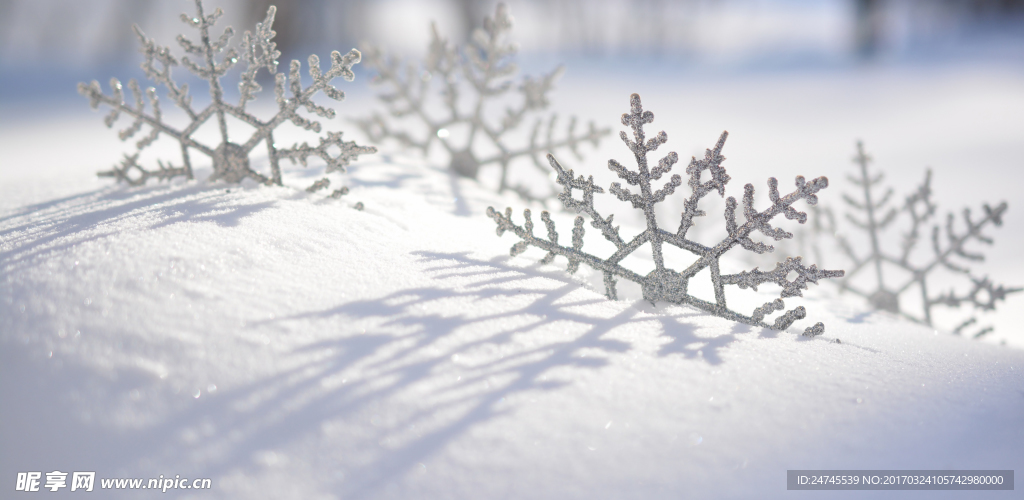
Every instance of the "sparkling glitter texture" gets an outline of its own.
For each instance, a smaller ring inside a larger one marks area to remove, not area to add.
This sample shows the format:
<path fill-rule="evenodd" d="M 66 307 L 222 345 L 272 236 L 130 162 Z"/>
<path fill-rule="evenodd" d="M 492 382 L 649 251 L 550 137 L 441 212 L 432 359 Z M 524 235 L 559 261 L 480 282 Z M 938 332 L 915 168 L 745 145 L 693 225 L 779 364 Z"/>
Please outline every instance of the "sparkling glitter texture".
<path fill-rule="evenodd" d="M 633 139 L 622 131 L 619 136 L 634 155 L 638 168 L 633 172 L 614 160 L 609 160 L 608 167 L 629 184 L 640 189 L 636 194 L 616 182 L 608 190 L 619 199 L 644 212 L 647 228 L 628 242 L 620 236 L 618 227 L 612 225 L 613 215 L 603 218 L 594 207 L 594 194 L 605 192 L 593 184 L 593 178 L 574 177 L 573 170 L 564 170 L 552 155 L 546 156 L 564 190 L 558 197 L 566 208 L 590 216 L 591 225 L 618 249 L 607 260 L 583 251 L 584 216 L 576 216 L 571 247 L 558 244 L 559 236 L 548 212 L 542 212 L 541 219 L 547 228 L 548 240 L 534 236 L 530 210 L 524 210 L 525 223 L 521 226 L 513 224 L 511 207 L 502 214 L 488 206 L 487 214 L 497 222 L 497 233 L 500 237 L 507 229 L 521 238 L 510 250 L 513 257 L 532 246 L 548 251 L 542 262 L 549 263 L 557 256 L 569 258 L 568 271 L 573 274 L 582 262 L 603 273 L 607 297 L 616 299 L 616 276 L 640 284 L 645 300 L 688 304 L 720 317 L 756 326 L 783 330 L 807 314 L 802 306 L 782 313 L 771 324 L 765 321 L 765 316 L 786 309 L 782 298 L 800 296 L 809 283 L 817 283 L 819 279 L 843 276 L 843 271 L 820 270 L 814 265 L 805 268 L 800 257 L 787 258 L 770 271 L 753 270 L 724 276 L 719 271 L 719 257 L 737 245 L 757 253 L 773 252 L 773 246 L 751 240 L 754 230 L 777 240 L 791 238 L 792 234 L 769 224 L 777 214 L 804 224 L 807 214 L 795 210 L 792 205 L 801 198 L 811 205 L 818 203 L 816 193 L 829 184 L 823 176 L 808 182 L 801 176 L 796 177 L 796 191 L 780 197 L 776 178 L 768 178 L 771 207 L 759 212 L 753 206 L 754 187 L 749 183 L 744 188 L 743 211 L 746 222 L 741 225 L 736 221 L 737 201 L 732 196 L 727 199 L 725 215 L 728 237 L 710 247 L 685 238 L 694 217 L 707 215 L 697 207 L 700 199 L 713 191 L 724 197 L 725 186 L 730 179 L 722 165 L 721 152 L 728 134 L 724 131 L 713 150 L 708 149 L 703 160 L 692 159 L 686 169 L 692 194 L 686 199 L 678 231 L 670 232 L 658 227 L 654 207 L 682 185 L 682 176 L 674 175 L 657 191 L 651 184 L 670 172 L 678 160 L 678 155 L 672 151 L 650 169 L 646 156 L 668 140 L 664 131 L 645 141 L 644 125 L 653 122 L 653 112 L 643 110 L 639 95 L 632 94 L 630 113 L 622 114 L 622 124 L 632 127 Z M 727 308 L 724 285 L 755 289 L 766 282 L 782 286 L 780 298 L 756 308 L 749 316 Z M 619 263 L 646 242 L 651 245 L 655 269 L 645 276 L 624 267 Z M 709 267 L 715 295 L 714 303 L 687 294 L 689 279 Z M 663 244 L 674 245 L 695 255 L 697 259 L 680 273 L 666 266 L 662 253 Z M 804 335 L 813 337 L 824 333 L 824 324 L 818 323 L 805 329 Z M 582 199 L 572 198 L 573 188 L 582 191 Z M 700 181 L 704 170 L 710 174 L 705 182 Z M 796 276 L 792 281 L 786 278 L 791 272 Z"/>
<path fill-rule="evenodd" d="M 944 239 L 940 225 L 931 223 L 938 209 L 932 199 L 931 171 L 927 170 L 923 183 L 898 206 L 894 207 L 888 203 L 894 191 L 889 187 L 880 198 L 874 190 L 883 180 L 883 173 L 869 173 L 870 157 L 864 152 L 863 144 L 858 142 L 854 162 L 858 168 L 856 174 L 849 176 L 849 182 L 863 189 L 861 200 L 844 194 L 844 201 L 856 213 L 847 213 L 846 220 L 867 234 L 871 247 L 867 255 L 859 256 L 845 236 L 837 232 L 837 239 L 841 249 L 853 264 L 847 278 L 839 282 L 841 289 L 865 297 L 874 308 L 891 312 L 920 323 L 932 326 L 932 307 L 937 306 L 958 307 L 965 303 L 982 310 L 995 310 L 997 301 L 1004 300 L 1007 294 L 1021 291 L 1021 288 L 1009 288 L 993 283 L 987 276 L 978 278 L 954 258 L 964 261 L 982 261 L 983 254 L 970 252 L 966 247 L 971 240 L 990 245 L 994 241 L 980 232 L 989 223 L 1000 227 L 1007 205 L 1004 201 L 994 208 L 987 204 L 983 205 L 984 215 L 978 220 L 974 220 L 969 209 L 963 211 L 964 230 L 957 233 L 954 214 L 947 214 Z M 973 285 L 966 294 L 958 294 L 953 290 L 937 295 L 929 294 L 928 276 L 941 267 L 967 277 Z M 889 253 L 882 248 L 888 240 L 884 232 L 903 213 L 910 219 L 909 230 L 902 235 L 899 252 Z M 914 250 L 930 227 L 933 255 L 924 262 L 914 261 Z M 909 314 L 901 304 L 900 296 L 917 292 L 921 298 L 921 311 L 919 315 Z M 873 288 L 861 288 L 851 282 L 860 273 L 868 274 L 874 271 Z M 958 334 L 977 323 L 977 317 L 970 317 L 953 330 Z M 972 334 L 977 338 L 991 332 L 993 327 L 985 327 Z M 900 268 L 907 277 L 901 279 L 893 272 Z"/>
<path fill-rule="evenodd" d="M 341 171 L 361 154 L 375 153 L 376 148 L 356 145 L 354 141 L 343 141 L 341 132 L 328 132 L 316 147 L 305 143 L 284 149 L 275 143 L 274 130 L 287 121 L 301 128 L 320 133 L 321 123 L 301 116 L 297 111 L 303 106 L 307 112 L 329 119 L 335 116 L 334 110 L 314 103 L 311 99 L 319 92 L 334 100 L 343 101 L 345 94 L 330 84 L 338 76 L 349 82 L 353 80 L 352 66 L 360 61 L 361 55 L 354 49 L 343 55 L 337 51 L 331 52 L 331 67 L 322 73 L 317 55 L 308 57 L 310 85 L 303 88 L 300 77 L 301 62 L 292 60 L 288 75 L 277 72 L 279 52 L 274 41 L 275 33 L 272 28 L 277 7 L 270 6 L 263 22 L 257 24 L 254 32 L 245 31 L 238 48 L 227 48 L 235 31 L 228 26 L 217 39 L 211 38 L 211 30 L 222 12 L 219 8 L 207 16 L 200 0 L 196 0 L 196 13 L 194 17 L 182 14 L 182 21 L 200 32 L 198 44 L 179 34 L 177 41 L 187 55 L 179 59 L 171 55 L 170 47 L 158 45 L 136 25 L 132 27 L 141 44 L 140 50 L 145 58 L 141 66 L 149 80 L 165 88 L 168 98 L 187 115 L 189 122 L 185 128 L 176 128 L 164 122 L 156 87 L 148 87 L 144 92 L 134 78 L 127 83 L 133 102 L 126 103 L 124 89 L 120 81 L 111 78 L 112 95 L 104 94 L 98 82 L 77 85 L 79 93 L 88 98 L 93 109 L 103 104 L 112 108 L 104 121 L 111 128 L 123 112 L 134 120 L 118 134 L 122 140 L 128 140 L 148 126 L 150 132 L 136 142 L 137 152 L 126 156 L 117 167 L 98 174 L 134 185 L 143 185 L 151 178 L 165 180 L 179 176 L 194 178 L 190 152 L 196 151 L 209 157 L 214 165 L 210 179 L 236 183 L 248 178 L 266 184 L 282 185 L 279 161 L 286 158 L 306 166 L 308 157 L 318 157 L 326 163 L 326 172 Z M 138 163 L 139 153 L 159 138 L 161 134 L 173 137 L 180 145 L 183 163 L 177 167 L 159 160 L 157 169 L 147 169 Z M 275 91 L 278 110 L 270 119 L 261 120 L 246 110 L 246 106 L 262 89 L 255 76 L 262 67 L 275 76 Z M 172 68 L 180 64 L 209 84 L 211 104 L 198 111 L 194 108 L 187 84 L 177 84 L 171 77 Z M 240 98 L 237 104 L 226 103 L 220 79 L 241 60 L 247 64 L 238 84 Z M 211 146 L 200 142 L 192 135 L 210 119 L 215 119 L 219 129 L 220 145 Z M 244 142 L 234 142 L 229 138 L 226 118 L 230 116 L 239 119 L 255 129 Z M 270 177 L 255 171 L 250 164 L 250 155 L 262 142 L 269 156 Z"/>
<path fill-rule="evenodd" d="M 485 18 L 483 28 L 475 30 L 467 46 L 454 48 L 438 34 L 436 25 L 432 25 L 432 37 L 426 61 L 420 66 L 387 57 L 379 48 L 366 43 L 361 46 L 366 56 L 366 65 L 378 72 L 372 83 L 388 89 L 378 97 L 387 105 L 387 117 L 379 113 L 356 122 L 372 141 L 379 144 L 390 138 L 403 146 L 427 154 L 435 142 L 447 153 L 450 171 L 461 176 L 476 179 L 482 166 L 493 164 L 500 166 L 499 192 L 510 188 L 526 198 L 536 198 L 522 185 L 511 186 L 508 174 L 510 165 L 516 158 L 529 157 L 538 170 L 547 174 L 548 170 L 541 158 L 541 154 L 568 148 L 579 158 L 579 145 L 588 141 L 597 147 L 600 138 L 610 133 L 610 129 L 597 129 L 592 122 L 583 134 L 576 132 L 576 118 L 571 118 L 564 138 L 556 139 L 557 114 L 536 118 L 527 144 L 515 147 L 509 133 L 515 131 L 528 117 L 549 108 L 548 94 L 563 71 L 562 66 L 537 79 L 526 77 L 518 87 L 513 87 L 512 79 L 517 71 L 517 65 L 511 60 L 517 51 L 516 45 L 506 40 L 514 22 L 506 5 L 498 4 L 494 17 Z M 514 89 L 522 95 L 516 108 L 507 108 L 496 124 L 488 115 L 489 104 L 508 97 Z M 406 119 L 417 121 L 427 132 L 421 137 L 408 129 Z M 464 90 L 473 95 L 472 106 L 460 106 Z M 437 109 L 432 109 L 435 81 L 441 88 Z M 459 127 L 468 128 L 468 134 L 454 133 Z M 481 149 L 494 152 L 481 153 Z"/>

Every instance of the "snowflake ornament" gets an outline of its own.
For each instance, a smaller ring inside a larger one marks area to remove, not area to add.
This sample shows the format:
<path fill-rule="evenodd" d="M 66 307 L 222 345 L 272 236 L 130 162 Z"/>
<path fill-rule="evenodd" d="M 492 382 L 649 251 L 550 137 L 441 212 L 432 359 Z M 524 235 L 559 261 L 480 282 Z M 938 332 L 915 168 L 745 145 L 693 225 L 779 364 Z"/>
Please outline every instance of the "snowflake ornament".
<path fill-rule="evenodd" d="M 206 16 L 201 0 L 195 0 L 196 16 L 180 15 L 183 22 L 199 31 L 199 42 L 194 42 L 179 34 L 177 41 L 187 55 L 179 59 L 172 55 L 169 47 L 159 45 L 134 24 L 133 29 L 140 41 L 144 60 L 141 67 L 149 79 L 166 88 L 167 96 L 188 116 L 189 122 L 183 129 L 164 122 L 156 87 L 150 87 L 143 91 L 135 79 L 128 81 L 128 88 L 134 99 L 126 104 L 123 86 L 116 78 L 111 78 L 112 95 L 104 94 L 98 82 L 77 85 L 79 93 L 88 98 L 94 110 L 102 103 L 112 109 L 103 121 L 111 128 L 123 112 L 134 121 L 118 135 L 124 142 L 148 126 L 150 132 L 136 142 L 137 153 L 126 156 L 117 167 L 99 174 L 134 186 L 144 184 L 150 179 L 166 180 L 180 176 L 193 179 L 191 152 L 198 152 L 212 159 L 213 173 L 208 179 L 236 183 L 248 178 L 265 184 L 282 185 L 279 161 L 285 158 L 306 166 L 308 157 L 318 157 L 326 163 L 326 172 L 341 171 L 361 154 L 375 153 L 377 149 L 342 140 L 341 132 L 328 132 L 315 147 L 305 143 L 284 149 L 275 142 L 274 131 L 285 122 L 319 134 L 321 123 L 298 114 L 300 107 L 320 117 L 334 118 L 335 110 L 315 104 L 312 99 L 319 92 L 336 101 L 342 101 L 346 95 L 330 83 L 336 78 L 353 81 L 352 66 L 360 61 L 361 55 L 355 48 L 344 55 L 332 51 L 330 68 L 324 73 L 315 54 L 308 57 L 310 85 L 303 87 L 301 80 L 301 62 L 292 60 L 288 75 L 277 72 L 279 52 L 273 40 L 276 34 L 272 29 L 276 7 L 270 6 L 263 22 L 257 24 L 254 32 L 245 31 L 238 48 L 227 48 L 235 31 L 229 26 L 214 40 L 211 30 L 223 12 L 219 9 Z M 159 160 L 157 169 L 148 169 L 138 164 L 139 152 L 154 143 L 163 134 L 180 143 L 182 165 L 177 167 Z M 257 82 L 257 74 L 263 67 L 274 76 L 278 110 L 270 119 L 262 120 L 248 111 L 245 106 L 263 89 Z M 201 109 L 194 108 L 187 84 L 178 84 L 171 77 L 172 68 L 180 64 L 209 84 L 211 102 Z M 237 104 L 226 102 L 220 79 L 241 60 L 246 64 L 238 85 L 240 96 Z M 231 140 L 228 133 L 227 117 L 239 119 L 255 129 L 244 141 Z M 251 154 L 262 142 L 266 146 L 270 168 L 269 177 L 255 170 L 250 163 Z M 210 119 L 217 121 L 220 144 L 205 144 L 193 136 Z M 345 194 L 343 188 L 334 195 Z"/>
<path fill-rule="evenodd" d="M 854 161 L 858 167 L 857 175 L 848 176 L 849 181 L 863 190 L 860 200 L 844 194 L 844 202 L 860 214 L 846 213 L 846 219 L 865 233 L 870 243 L 870 251 L 860 256 L 848 239 L 837 233 L 837 240 L 842 251 L 853 264 L 847 278 L 838 283 L 841 289 L 866 298 L 875 309 L 888 311 L 917 322 L 932 326 L 932 308 L 936 306 L 958 307 L 963 304 L 969 304 L 980 310 L 994 310 L 998 301 L 1004 300 L 1007 294 L 1019 292 L 1022 288 L 1008 288 L 994 283 L 987 277 L 976 277 L 954 257 L 967 261 L 981 261 L 985 256 L 970 251 L 965 247 L 971 240 L 991 245 L 994 241 L 980 232 L 989 224 L 1000 226 L 1008 204 L 1003 202 L 994 208 L 987 204 L 983 205 L 984 215 L 979 219 L 973 219 L 969 208 L 963 211 L 964 229 L 958 233 L 953 213 L 947 215 L 944 238 L 939 224 L 931 222 L 938 209 L 931 196 L 931 170 L 926 170 L 924 182 L 899 205 L 892 207 L 889 202 L 894 190 L 889 188 L 879 198 L 874 189 L 883 181 L 883 175 L 870 172 L 868 166 L 871 159 L 864 151 L 862 142 L 858 142 Z M 943 268 L 966 277 L 972 283 L 969 292 L 958 294 L 953 290 L 937 295 L 929 293 L 928 278 L 936 271 Z M 905 214 L 910 221 L 909 230 L 901 236 L 900 251 L 891 253 L 883 249 L 886 238 L 885 231 L 901 214 Z M 933 254 L 922 262 L 914 261 L 913 250 L 930 229 Z M 909 314 L 899 298 L 910 293 L 918 294 L 921 301 L 921 315 Z M 873 288 L 856 287 L 851 281 L 857 274 L 873 272 Z M 978 321 L 972 316 L 953 330 L 958 334 Z M 906 277 L 901 279 L 886 271 L 894 267 L 903 270 Z M 976 338 L 991 332 L 993 327 L 986 327 L 972 334 Z"/>
<path fill-rule="evenodd" d="M 527 144 L 515 146 L 511 137 L 528 117 L 549 108 L 548 93 L 563 72 L 562 66 L 537 79 L 526 77 L 517 88 L 512 81 L 518 67 L 511 60 L 517 51 L 517 46 L 507 40 L 514 21 L 506 5 L 498 3 L 494 17 L 486 17 L 482 29 L 475 29 L 467 46 L 455 48 L 439 35 L 436 24 L 432 24 L 432 37 L 427 58 L 421 67 L 387 57 L 380 49 L 369 44 L 361 45 L 368 66 L 377 72 L 372 84 L 390 88 L 378 97 L 386 104 L 388 117 L 378 113 L 355 122 L 375 144 L 391 139 L 408 148 L 428 154 L 434 144 L 439 144 L 447 155 L 450 172 L 476 180 L 483 165 L 500 166 L 499 192 L 510 188 L 526 198 L 534 198 L 526 187 L 509 185 L 509 167 L 514 160 L 529 157 L 541 172 L 548 172 L 540 157 L 547 152 L 568 148 L 580 159 L 579 145 L 590 141 L 596 148 L 601 137 L 610 133 L 610 129 L 597 129 L 592 121 L 585 133 L 577 133 L 575 117 L 571 118 L 565 137 L 555 139 L 557 115 L 536 119 Z M 514 90 L 520 94 L 518 107 L 508 107 L 498 123 L 488 118 L 489 104 L 509 97 Z M 433 100 L 433 82 L 440 82 L 440 103 Z M 422 135 L 406 127 L 406 118 L 417 123 Z M 472 105 L 464 107 L 463 92 L 468 90 L 472 97 Z M 460 128 L 469 130 L 465 134 L 459 133 Z"/>
<path fill-rule="evenodd" d="M 655 215 L 655 205 L 665 200 L 683 181 L 680 175 L 674 175 L 657 191 L 652 183 L 669 173 L 678 160 L 676 152 L 670 152 L 651 169 L 646 156 L 668 140 L 664 131 L 647 140 L 643 127 L 655 119 L 652 111 L 643 111 L 639 95 L 632 94 L 630 112 L 622 115 L 622 124 L 632 128 L 632 139 L 623 131 L 619 136 L 634 155 L 638 170 L 629 170 L 615 160 L 609 160 L 608 167 L 629 184 L 640 188 L 636 194 L 619 183 L 612 183 L 608 191 L 623 201 L 644 212 L 647 228 L 627 242 L 620 234 L 619 227 L 613 225 L 613 214 L 603 218 L 594 207 L 594 194 L 605 192 L 593 183 L 593 176 L 575 178 L 572 170 L 565 171 L 552 155 L 546 156 L 564 190 L 558 197 L 566 208 L 589 216 L 592 226 L 618 249 L 605 259 L 583 251 L 584 216 L 576 216 L 571 247 L 558 244 L 559 236 L 548 212 L 542 212 L 541 218 L 547 229 L 548 239 L 534 236 L 530 209 L 524 210 L 525 223 L 521 226 L 512 222 L 512 209 L 508 208 L 503 215 L 488 206 L 487 215 L 496 221 L 498 236 L 509 230 L 521 239 L 510 250 L 514 257 L 532 246 L 548 251 L 542 262 L 547 264 L 559 255 L 568 258 L 568 271 L 573 274 L 582 262 L 603 273 L 607 298 L 616 299 L 616 278 L 623 278 L 641 285 L 644 299 L 690 305 L 720 317 L 760 327 L 783 330 L 807 314 L 802 306 L 785 312 L 769 324 L 765 316 L 786 309 L 782 298 L 802 295 L 802 290 L 821 279 L 843 277 L 844 271 L 820 270 L 814 265 L 806 267 L 800 257 L 790 257 L 770 271 L 754 270 L 722 275 L 719 266 L 721 256 L 737 245 L 756 253 L 773 252 L 772 246 L 750 239 L 755 230 L 778 241 L 793 235 L 769 224 L 779 214 L 803 224 L 808 217 L 791 206 L 801 198 L 811 205 L 818 203 L 816 193 L 829 184 L 823 176 L 808 182 L 801 176 L 796 177 L 796 191 L 780 197 L 776 178 L 768 179 L 771 206 L 760 212 L 754 208 L 754 186 L 746 184 L 743 200 L 744 224 L 736 221 L 737 200 L 727 197 L 725 220 L 728 236 L 713 246 L 707 246 L 686 237 L 695 217 L 707 215 L 697 207 L 702 198 L 714 191 L 723 196 L 730 178 L 721 164 L 725 159 L 721 154 L 728 132 L 723 132 L 714 149 L 708 149 L 703 160 L 692 159 L 686 169 L 691 195 L 686 198 L 678 230 L 670 232 L 659 227 Z M 748 316 L 727 307 L 724 286 L 729 285 L 754 289 L 769 282 L 781 286 L 780 298 L 756 308 Z M 645 276 L 622 266 L 619 262 L 646 243 L 651 245 L 655 269 Z M 687 292 L 689 280 L 707 267 L 710 271 L 715 297 L 714 303 L 695 297 Z M 666 267 L 662 250 L 665 243 L 693 253 L 697 259 L 680 272 Z M 805 329 L 804 335 L 813 337 L 825 332 L 821 322 Z M 583 192 L 581 200 L 573 197 L 573 189 Z M 709 172 L 708 180 L 700 182 L 703 171 Z M 797 276 L 789 281 L 790 272 Z"/>

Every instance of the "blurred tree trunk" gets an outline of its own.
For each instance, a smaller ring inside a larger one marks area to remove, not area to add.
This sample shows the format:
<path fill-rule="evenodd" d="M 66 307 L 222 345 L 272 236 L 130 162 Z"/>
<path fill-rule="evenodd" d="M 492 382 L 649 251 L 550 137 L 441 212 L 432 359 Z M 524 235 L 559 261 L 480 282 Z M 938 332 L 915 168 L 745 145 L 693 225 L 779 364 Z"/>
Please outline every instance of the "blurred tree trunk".
<path fill-rule="evenodd" d="M 855 0 L 855 45 L 858 55 L 865 58 L 874 56 L 879 49 L 881 40 L 882 10 L 881 0 Z"/>

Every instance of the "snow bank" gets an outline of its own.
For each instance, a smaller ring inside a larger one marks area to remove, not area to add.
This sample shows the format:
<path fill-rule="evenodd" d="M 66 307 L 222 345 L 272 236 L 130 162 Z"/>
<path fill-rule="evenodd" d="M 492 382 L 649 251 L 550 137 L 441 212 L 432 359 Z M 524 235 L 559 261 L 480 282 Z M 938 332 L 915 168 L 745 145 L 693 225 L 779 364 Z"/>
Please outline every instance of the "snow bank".
<path fill-rule="evenodd" d="M 536 250 L 509 259 L 513 237 L 496 238 L 485 207 L 526 206 L 409 158 L 380 155 L 351 170 L 352 193 L 339 201 L 291 189 L 180 182 L 131 190 L 93 179 L 89 165 L 109 163 L 110 151 L 94 139 L 114 140 L 90 115 L 87 130 L 47 161 L 11 156 L 37 168 L 15 169 L 4 159 L 0 223 L 0 474 L 7 492 L 18 471 L 95 471 L 98 478 L 175 476 L 214 479 L 211 491 L 171 493 L 185 498 L 787 498 L 786 469 L 1024 469 L 1024 351 L 958 338 L 865 310 L 863 304 L 821 290 L 787 304 L 807 306 L 809 316 L 784 333 L 739 325 L 684 307 L 605 299 L 586 273 L 570 278 L 562 261 L 540 267 Z M 27 149 L 45 132 L 4 130 L 5 142 Z M 825 336 L 808 340 L 797 333 L 819 319 L 828 326 Z M 744 182 L 764 181 L 730 169 L 733 195 Z M 602 166 L 606 154 L 592 153 L 588 162 Z M 122 498 L 148 497 L 140 491 L 122 491 Z M 1014 492 L 989 492 L 990 498 L 1011 498 Z M 929 492 L 928 498 L 960 495 Z"/>

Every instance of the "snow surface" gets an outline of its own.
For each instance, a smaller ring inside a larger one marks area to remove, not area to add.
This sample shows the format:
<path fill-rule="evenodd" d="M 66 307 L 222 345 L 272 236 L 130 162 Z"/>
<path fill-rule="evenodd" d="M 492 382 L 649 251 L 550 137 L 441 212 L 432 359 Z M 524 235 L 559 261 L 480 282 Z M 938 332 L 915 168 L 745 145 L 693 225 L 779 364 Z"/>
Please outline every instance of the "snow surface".
<path fill-rule="evenodd" d="M 496 237 L 483 209 L 528 206 L 412 157 L 384 154 L 360 162 L 345 179 L 353 191 L 339 202 L 297 189 L 180 182 L 130 189 L 92 175 L 117 160 L 119 143 L 96 114 L 64 114 L 16 124 L 4 119 L 0 142 L 0 488 L 11 491 L 16 471 L 96 471 L 99 478 L 175 476 L 214 479 L 211 491 L 102 492 L 111 498 L 851 498 L 844 492 L 786 492 L 786 469 L 1024 469 L 1024 351 L 1020 350 L 1020 297 L 1011 297 L 995 320 L 1000 330 L 992 342 L 972 341 L 866 310 L 863 303 L 824 286 L 786 304 L 807 306 L 809 316 L 784 333 L 744 326 L 684 307 L 604 298 L 599 278 L 587 269 L 569 277 L 562 260 L 541 267 L 536 249 L 510 259 L 513 236 Z M 668 147 L 686 156 L 710 146 L 723 128 L 732 133 L 725 149 L 733 197 L 752 181 L 763 198 L 768 174 L 790 187 L 793 175 L 830 175 L 834 182 L 821 198 L 838 201 L 855 138 L 863 137 L 882 168 L 894 165 L 893 182 L 916 182 L 926 164 L 935 167 L 935 191 L 962 189 L 954 208 L 1008 198 L 1011 206 L 988 262 L 1010 286 L 1024 281 L 1016 254 L 1024 240 L 1018 198 L 1024 75 L 992 69 L 841 74 L 710 78 L 683 74 L 627 85 L 627 76 L 597 81 L 597 70 L 585 68 L 560 86 L 567 110 L 617 130 L 631 91 L 639 91 L 669 137 Z M 607 157 L 628 158 L 615 138 L 566 166 L 601 177 Z M 965 498 L 958 492 L 875 492 L 874 498 Z M 370 110 L 366 93 L 353 92 L 341 115 Z M 825 321 L 826 335 L 810 340 L 797 334 L 815 321 Z M 637 224 L 624 204 L 611 202 L 619 222 Z M 292 169 L 293 186 L 306 186 L 312 174 Z M 1015 492 L 987 492 L 985 498 L 1015 498 Z M 974 176 L 963 176 L 964 165 L 981 165 Z"/>

